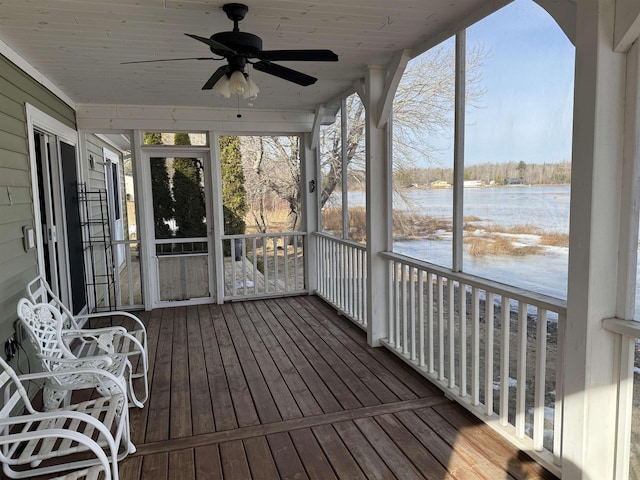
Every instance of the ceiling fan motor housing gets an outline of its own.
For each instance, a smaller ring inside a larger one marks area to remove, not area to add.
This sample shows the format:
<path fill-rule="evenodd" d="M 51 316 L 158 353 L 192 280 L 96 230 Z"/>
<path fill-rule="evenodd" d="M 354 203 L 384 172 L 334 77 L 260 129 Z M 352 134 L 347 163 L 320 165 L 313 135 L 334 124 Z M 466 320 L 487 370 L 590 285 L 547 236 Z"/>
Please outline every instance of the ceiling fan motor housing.
<path fill-rule="evenodd" d="M 210 39 L 220 43 L 230 48 L 239 54 L 251 57 L 262 51 L 262 42 L 261 38 L 253 34 L 245 32 L 238 32 L 233 31 L 229 32 L 221 32 L 213 34 Z M 218 50 L 214 47 L 210 47 L 211 51 L 217 55 L 228 56 L 228 52 Z"/>

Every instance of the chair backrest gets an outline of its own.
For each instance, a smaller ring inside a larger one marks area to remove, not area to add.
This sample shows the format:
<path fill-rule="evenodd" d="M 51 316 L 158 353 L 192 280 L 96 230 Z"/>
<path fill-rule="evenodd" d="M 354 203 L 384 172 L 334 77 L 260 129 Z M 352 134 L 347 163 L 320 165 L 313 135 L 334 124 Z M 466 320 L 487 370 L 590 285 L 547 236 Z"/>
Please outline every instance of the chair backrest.
<path fill-rule="evenodd" d="M 28 296 L 32 303 L 36 304 L 43 303 L 47 303 L 57 309 L 63 321 L 63 329 L 71 328 L 72 329 L 78 329 L 78 326 L 71 311 L 64 304 L 59 297 L 54 294 L 46 279 L 41 275 L 39 275 L 27 285 L 27 291 Z"/>
<path fill-rule="evenodd" d="M 30 340 L 39 356 L 48 358 L 41 358 L 43 367 L 49 371 L 55 370 L 57 363 L 54 359 L 63 358 L 76 358 L 68 349 L 62 340 L 61 334 L 62 330 L 62 318 L 58 309 L 48 303 L 43 303 L 33 304 L 30 300 L 23 298 L 18 303 L 17 312 L 22 324 L 26 328 L 29 333 Z"/>
<path fill-rule="evenodd" d="M 8 364 L 4 359 L 0 357 L 0 391 L 2 395 L 3 402 L 0 408 L 0 420 L 2 420 L 16 414 L 16 407 L 22 407 L 23 404 L 29 413 L 35 412 L 30 402 L 27 392 L 18 378 L 16 373 Z M 4 433 L 3 429 L 9 427 L 0 427 L 0 432 Z"/>

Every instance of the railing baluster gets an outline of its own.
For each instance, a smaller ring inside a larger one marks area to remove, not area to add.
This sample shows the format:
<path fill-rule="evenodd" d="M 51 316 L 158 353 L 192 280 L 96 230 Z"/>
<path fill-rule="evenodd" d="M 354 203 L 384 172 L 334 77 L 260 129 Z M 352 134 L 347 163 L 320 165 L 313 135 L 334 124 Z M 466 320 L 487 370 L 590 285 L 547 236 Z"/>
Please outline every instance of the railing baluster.
<path fill-rule="evenodd" d="M 437 321 L 438 331 L 438 366 L 439 380 L 444 380 L 445 376 L 444 353 L 444 316 L 443 307 L 444 303 L 443 296 L 443 277 L 437 274 L 437 291 L 438 313 Z"/>
<path fill-rule="evenodd" d="M 431 272 L 427 272 L 427 283 L 428 321 L 428 348 L 429 358 L 428 370 L 432 375 L 435 371 L 434 358 L 434 344 L 435 346 L 434 337 L 434 306 L 433 283 L 433 275 Z"/>
<path fill-rule="evenodd" d="M 494 333 L 494 293 L 486 291 L 485 316 L 485 367 L 484 371 L 485 377 L 485 413 L 490 416 L 494 415 L 493 408 L 493 377 Z"/>
<path fill-rule="evenodd" d="M 448 384 L 450 389 L 454 388 L 456 384 L 455 360 L 455 307 L 454 309 L 455 282 L 448 278 L 447 283 L 447 297 L 448 303 L 447 307 L 448 325 L 448 338 L 449 360 L 449 382 Z"/>
<path fill-rule="evenodd" d="M 235 239 L 230 239 L 230 252 L 231 256 L 230 258 L 232 274 L 231 287 L 233 297 L 237 295 L 237 289 L 236 287 L 237 283 L 236 272 Z"/>
<path fill-rule="evenodd" d="M 243 291 L 244 295 L 247 295 L 247 291 L 248 287 L 247 283 L 247 274 L 246 243 L 246 238 L 242 238 L 242 248 L 241 253 L 242 265 L 242 269 L 243 281 L 242 279 L 243 287 Z"/>
<path fill-rule="evenodd" d="M 407 324 L 408 320 L 408 304 L 409 302 L 407 296 L 407 282 L 408 266 L 403 264 L 402 267 L 402 330 L 403 334 L 402 339 L 402 345 L 403 353 L 406 354 L 408 353 L 408 328 Z"/>
<path fill-rule="evenodd" d="M 359 293 L 358 282 L 358 276 L 359 272 L 358 265 L 358 258 L 357 256 L 358 250 L 352 247 L 351 251 L 352 273 L 351 279 L 352 299 L 352 317 L 360 323 L 358 309 L 359 305 L 358 298 Z"/>
<path fill-rule="evenodd" d="M 274 268 L 274 292 L 279 292 L 279 278 L 278 263 L 279 259 L 278 252 L 278 247 L 277 243 L 278 241 L 278 237 L 273 236 L 273 246 Z"/>
<path fill-rule="evenodd" d="M 131 249 L 131 243 L 127 243 L 125 249 L 126 253 L 127 265 L 126 263 L 127 272 L 128 286 L 129 298 L 128 305 L 134 305 L 133 280 L 132 264 Z"/>
<path fill-rule="evenodd" d="M 288 256 L 290 236 L 283 236 L 284 259 L 283 263 L 284 275 L 284 291 L 287 292 L 290 290 L 289 285 L 289 254 Z"/>
<path fill-rule="evenodd" d="M 536 336 L 536 371 L 535 378 L 534 411 L 533 440 L 534 450 L 541 451 L 544 449 L 544 426 L 545 414 L 546 372 L 547 336 L 547 310 L 538 308 Z"/>
<path fill-rule="evenodd" d="M 556 352 L 555 385 L 555 389 L 556 393 L 555 397 L 554 414 L 554 431 L 553 452 L 554 464 L 558 465 L 562 465 L 562 436 L 561 434 L 563 426 L 563 400 L 564 392 L 563 390 L 564 374 L 562 366 L 564 365 L 564 347 L 565 325 L 565 316 L 558 315 L 557 323 Z"/>
<path fill-rule="evenodd" d="M 417 359 L 416 344 L 416 309 L 415 274 L 416 272 L 415 267 L 410 266 L 409 269 L 410 307 L 410 352 L 411 360 L 415 361 Z"/>
<path fill-rule="evenodd" d="M 401 277 L 399 271 L 402 268 L 400 262 L 394 262 L 394 271 L 396 275 L 395 288 L 395 303 L 396 307 L 395 316 L 395 341 L 396 339 L 395 347 L 399 349 L 401 345 L 400 328 L 400 319 L 401 321 L 400 312 L 400 289 Z"/>
<path fill-rule="evenodd" d="M 516 436 L 520 438 L 524 437 L 525 430 L 526 386 L 526 361 L 527 339 L 527 304 L 520 300 L 518 312 L 518 331 L 517 354 L 517 375 L 516 398 L 516 411 L 515 422 Z"/>
<path fill-rule="evenodd" d="M 264 279 L 263 292 L 268 294 L 269 290 L 268 285 L 269 279 L 268 256 L 267 252 L 268 248 L 268 237 L 264 237 L 263 240 L 263 281 Z"/>
<path fill-rule="evenodd" d="M 294 260 L 293 258 L 294 264 L 294 290 L 299 290 L 299 267 L 298 248 L 299 236 L 294 234 L 293 241 L 293 249 Z"/>
<path fill-rule="evenodd" d="M 467 396 L 467 315 L 467 292 L 465 284 L 459 283 L 459 301 L 460 323 L 460 348 L 460 394 L 463 398 Z"/>
<path fill-rule="evenodd" d="M 425 340 L 424 336 L 425 327 L 424 304 L 424 276 L 425 272 L 419 268 L 418 287 L 418 310 L 419 332 L 419 363 L 420 367 L 425 367 L 425 354 L 424 350 L 425 346 Z"/>
<path fill-rule="evenodd" d="M 253 275 L 253 286 L 254 294 L 258 293 L 258 285 L 257 278 L 258 278 L 257 271 L 258 273 L 257 264 L 258 265 L 256 251 L 257 253 L 257 238 L 254 237 L 252 243 L 252 253 Z"/>
<path fill-rule="evenodd" d="M 502 298 L 502 314 L 501 337 L 501 358 L 500 381 L 500 423 L 503 427 L 508 425 L 509 396 L 510 380 L 509 376 L 510 364 L 510 305 L 511 299 L 503 295 Z"/>
<path fill-rule="evenodd" d="M 479 305 L 479 289 L 473 286 L 472 293 L 472 299 L 473 303 L 472 308 L 472 377 L 472 383 L 471 387 L 472 405 L 477 406 L 479 403 L 479 387 L 480 383 L 479 374 L 480 357 L 479 346 L 479 326 L 480 322 Z"/>
<path fill-rule="evenodd" d="M 388 307 L 389 327 L 389 344 L 393 346 L 395 343 L 396 315 L 396 311 L 398 303 L 397 301 L 396 286 L 396 266 L 395 262 L 390 262 L 388 273 L 389 278 L 388 289 L 388 298 L 390 299 Z"/>

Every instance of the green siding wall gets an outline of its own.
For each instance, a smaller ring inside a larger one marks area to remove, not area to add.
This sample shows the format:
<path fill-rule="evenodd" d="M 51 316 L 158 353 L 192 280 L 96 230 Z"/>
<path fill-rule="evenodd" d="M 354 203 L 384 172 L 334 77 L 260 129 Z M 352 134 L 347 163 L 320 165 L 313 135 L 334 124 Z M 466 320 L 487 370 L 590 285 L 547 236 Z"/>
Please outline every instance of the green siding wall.
<path fill-rule="evenodd" d="M 41 85 L 32 79 L 4 57 L 0 55 L 0 352 L 3 347 L 4 340 L 13 333 L 13 322 L 17 319 L 16 312 L 17 301 L 23 295 L 26 284 L 37 274 L 37 260 L 35 250 L 25 253 L 22 242 L 22 226 L 34 226 L 33 208 L 25 104 L 29 103 L 64 124 L 75 129 L 75 114 L 74 110 Z"/>

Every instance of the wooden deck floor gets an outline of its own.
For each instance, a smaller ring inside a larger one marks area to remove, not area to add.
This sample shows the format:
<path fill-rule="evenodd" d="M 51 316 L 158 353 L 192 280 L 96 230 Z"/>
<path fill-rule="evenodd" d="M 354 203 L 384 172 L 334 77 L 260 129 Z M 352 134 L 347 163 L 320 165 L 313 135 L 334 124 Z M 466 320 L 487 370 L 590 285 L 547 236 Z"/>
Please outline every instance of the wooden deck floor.
<path fill-rule="evenodd" d="M 361 330 L 339 317 L 317 297 L 292 297 L 284 299 L 156 310 L 142 314 L 149 332 L 151 397 L 145 409 L 132 409 L 132 436 L 138 452 L 120 463 L 121 479 L 276 479 L 280 478 L 313 479 L 467 479 L 556 478 L 443 396 L 441 392 L 383 349 L 370 349 Z"/>

